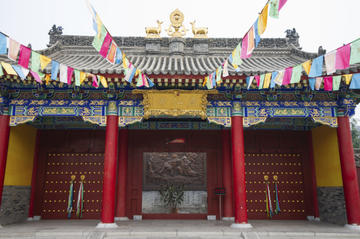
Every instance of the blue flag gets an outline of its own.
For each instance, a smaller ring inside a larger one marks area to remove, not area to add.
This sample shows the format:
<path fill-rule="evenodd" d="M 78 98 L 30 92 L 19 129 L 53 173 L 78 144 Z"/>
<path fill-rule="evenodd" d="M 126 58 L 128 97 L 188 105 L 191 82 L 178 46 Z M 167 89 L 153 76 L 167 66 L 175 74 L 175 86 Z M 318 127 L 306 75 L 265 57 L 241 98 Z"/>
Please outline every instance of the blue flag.
<path fill-rule="evenodd" d="M 270 84 L 270 88 L 274 88 L 275 86 L 275 80 L 278 74 L 278 72 L 274 71 L 276 72 L 272 72 L 271 80 Z"/>
<path fill-rule="evenodd" d="M 59 70 L 60 64 L 57 62 L 53 60 L 52 60 L 51 64 L 52 64 L 51 74 L 51 78 L 52 80 L 56 80 L 57 78 L 57 77 Z"/>
<path fill-rule="evenodd" d="M 309 78 L 309 84 L 311 89 L 314 90 L 315 90 L 315 86 L 316 78 Z"/>
<path fill-rule="evenodd" d="M 360 89 L 360 73 L 356 73 L 358 74 L 353 74 L 351 83 L 350 84 L 349 89 Z"/>
<path fill-rule="evenodd" d="M 119 47 L 118 49 L 117 47 L 115 59 L 115 64 L 121 64 L 122 62 L 122 53 Z"/>
<path fill-rule="evenodd" d="M 149 87 L 153 87 L 154 85 L 154 83 L 150 80 L 151 79 L 147 77 L 148 83 L 149 83 Z"/>
<path fill-rule="evenodd" d="M 254 24 L 254 28 L 255 40 L 255 47 L 257 47 L 260 41 L 260 36 L 258 32 L 258 18 Z"/>
<path fill-rule="evenodd" d="M 12 65 L 13 68 L 21 79 L 24 80 L 25 80 L 26 76 L 25 75 L 20 67 L 16 65 Z"/>
<path fill-rule="evenodd" d="M 322 75 L 323 62 L 324 56 L 322 55 L 318 57 L 314 59 L 313 59 L 311 67 L 309 74 L 309 77 L 317 77 Z"/>
<path fill-rule="evenodd" d="M 0 34 L 0 54 L 7 54 L 7 37 L 1 33 Z"/>

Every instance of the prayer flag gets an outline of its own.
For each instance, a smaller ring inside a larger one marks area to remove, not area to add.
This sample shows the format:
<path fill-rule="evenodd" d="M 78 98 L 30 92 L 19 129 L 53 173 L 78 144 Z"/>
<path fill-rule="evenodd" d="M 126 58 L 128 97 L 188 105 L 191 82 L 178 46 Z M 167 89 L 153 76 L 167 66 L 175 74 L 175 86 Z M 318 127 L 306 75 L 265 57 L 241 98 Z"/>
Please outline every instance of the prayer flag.
<path fill-rule="evenodd" d="M 295 83 L 299 83 L 301 79 L 302 71 L 302 65 L 300 65 L 302 64 L 298 65 L 294 67 L 293 66 L 292 74 L 290 82 L 291 84 Z"/>
<path fill-rule="evenodd" d="M 3 62 L 1 62 L 1 64 L 5 70 L 8 75 L 17 75 L 17 74 L 9 63 Z"/>
<path fill-rule="evenodd" d="M 58 71 L 59 73 L 59 68 L 60 64 L 57 62 L 53 60 L 51 63 L 52 65 L 51 74 L 51 78 L 52 80 L 56 80 L 57 79 Z"/>
<path fill-rule="evenodd" d="M 273 17 L 274 18 L 278 18 L 279 16 L 279 0 L 270 0 L 270 5 L 269 16 Z"/>
<path fill-rule="evenodd" d="M 323 60 L 324 56 L 322 55 L 318 57 L 314 59 L 313 59 L 311 67 L 309 74 L 309 77 L 314 77 L 321 76 L 322 74 Z"/>
<path fill-rule="evenodd" d="M 112 39 L 109 33 L 107 32 L 100 50 L 99 52 L 100 56 L 101 54 L 105 59 L 109 50 L 110 45 L 112 41 Z"/>
<path fill-rule="evenodd" d="M 118 49 L 117 47 L 116 51 L 115 64 L 121 64 L 122 62 L 122 53 L 119 47 Z"/>
<path fill-rule="evenodd" d="M 17 59 L 18 54 L 20 49 L 20 43 L 19 43 L 11 38 L 9 38 L 9 43 L 8 58 L 14 61 L 18 60 Z"/>
<path fill-rule="evenodd" d="M 223 75 L 221 76 L 226 77 L 229 75 L 228 70 L 228 60 L 225 60 L 223 70 Z"/>
<path fill-rule="evenodd" d="M 29 72 L 29 70 L 24 68 L 21 66 L 12 65 L 13 68 L 21 79 L 24 80 L 25 80 Z"/>
<path fill-rule="evenodd" d="M 45 77 L 45 82 L 47 86 L 49 84 L 51 79 L 49 74 L 46 74 Z"/>
<path fill-rule="evenodd" d="M 324 77 L 324 90 L 327 91 L 332 91 L 333 87 L 333 77 L 331 76 L 326 76 L 328 77 Z"/>
<path fill-rule="evenodd" d="M 31 54 L 31 49 L 23 45 L 20 45 L 20 50 L 18 64 L 26 68 L 28 68 L 29 64 L 29 62 Z"/>
<path fill-rule="evenodd" d="M 123 67 L 124 69 L 128 68 L 129 62 L 127 58 L 126 57 L 125 53 L 122 54 L 122 59 Z"/>
<path fill-rule="evenodd" d="M 248 34 L 248 44 L 247 55 L 251 56 L 252 53 L 255 47 L 254 44 L 255 43 L 254 40 L 254 26 L 252 26 L 249 31 Z"/>
<path fill-rule="evenodd" d="M 282 85 L 283 80 L 284 76 L 284 70 L 280 71 L 279 71 L 274 81 L 277 85 Z"/>
<path fill-rule="evenodd" d="M 340 87 L 341 79 L 342 76 L 341 75 L 339 76 L 333 76 L 333 91 L 338 91 Z"/>
<path fill-rule="evenodd" d="M 100 87 L 99 86 L 99 81 L 98 83 L 96 75 L 92 74 L 89 75 L 92 77 L 92 86 L 96 88 Z"/>
<path fill-rule="evenodd" d="M 100 81 L 104 88 L 108 88 L 108 86 L 106 78 L 103 76 L 98 76 L 98 79 L 101 79 L 97 81 L 99 82 Z"/>
<path fill-rule="evenodd" d="M 241 45 L 242 46 L 241 51 L 241 58 L 244 59 L 245 59 L 251 56 L 252 55 L 248 55 L 247 53 L 248 49 L 248 42 L 249 36 L 248 38 L 248 33 L 246 33 L 246 34 L 242 40 Z M 236 65 L 241 65 L 239 64 L 238 64 Z"/>
<path fill-rule="evenodd" d="M 42 80 L 38 73 L 31 70 L 30 71 L 31 74 L 38 83 L 42 83 Z"/>
<path fill-rule="evenodd" d="M 205 85 L 206 85 L 208 80 L 208 76 L 205 76 L 202 86 L 205 87 Z"/>
<path fill-rule="evenodd" d="M 130 83 L 131 83 L 136 71 L 136 68 L 132 65 L 130 65 L 128 70 L 127 71 L 126 75 L 125 76 L 125 81 L 129 82 Z"/>
<path fill-rule="evenodd" d="M 337 49 L 336 54 L 336 69 L 345 69 L 349 67 L 350 65 L 350 52 L 351 48 L 350 44 L 347 44 Z"/>
<path fill-rule="evenodd" d="M 274 88 L 275 86 L 275 80 L 278 74 L 279 73 L 275 71 L 273 72 L 272 73 L 271 79 L 270 88 Z"/>
<path fill-rule="evenodd" d="M 360 73 L 356 73 L 358 74 L 353 74 L 351 83 L 349 87 L 349 89 L 360 89 Z"/>
<path fill-rule="evenodd" d="M 233 51 L 231 57 L 232 55 L 232 58 L 231 63 L 236 65 L 241 65 L 243 61 L 242 61 L 241 57 L 242 59 L 242 45 L 240 42 Z"/>
<path fill-rule="evenodd" d="M 255 23 L 253 25 L 255 37 L 255 47 L 257 47 L 261 39 L 260 40 L 260 36 L 258 30 L 258 18 Z"/>
<path fill-rule="evenodd" d="M 145 87 L 149 88 L 149 83 L 146 78 L 145 75 L 146 74 L 141 73 L 142 77 Z"/>
<path fill-rule="evenodd" d="M 111 63 L 114 64 L 115 62 L 115 56 L 117 47 L 114 41 L 112 41 L 109 51 L 108 55 L 106 59 Z"/>
<path fill-rule="evenodd" d="M 0 64 L 0 76 L 3 76 L 4 74 L 2 67 L 3 68 Z"/>
<path fill-rule="evenodd" d="M 39 72 L 40 66 L 40 54 L 34 51 L 32 51 L 31 56 L 31 67 L 30 69 L 35 72 Z"/>
<path fill-rule="evenodd" d="M 287 1 L 288 0 L 279 0 L 279 12 L 283 6 L 284 6 Z"/>
<path fill-rule="evenodd" d="M 67 71 L 67 66 L 63 64 L 60 64 L 60 82 L 67 83 L 67 75 L 68 69 Z"/>
<path fill-rule="evenodd" d="M 293 68 L 291 67 L 289 67 L 285 69 L 284 77 L 283 78 L 282 85 L 286 85 L 290 84 L 292 76 L 292 72 Z"/>
<path fill-rule="evenodd" d="M 266 5 L 263 9 L 258 18 L 258 31 L 259 35 L 261 35 L 265 32 L 267 24 L 268 12 L 268 4 L 266 4 Z"/>
<path fill-rule="evenodd" d="M 75 69 L 74 71 L 75 81 L 75 86 L 80 86 L 81 85 L 80 80 L 80 71 Z"/>
<path fill-rule="evenodd" d="M 80 72 L 80 85 L 85 81 L 87 77 L 87 73 L 83 72 Z"/>
<path fill-rule="evenodd" d="M 264 82 L 265 78 L 265 74 L 261 74 L 260 77 L 260 82 L 258 87 L 259 89 L 263 89 Z"/>
<path fill-rule="evenodd" d="M 213 73 L 211 73 L 208 78 L 206 82 L 206 86 L 208 89 L 212 89 L 213 87 L 212 83 L 212 79 Z"/>
<path fill-rule="evenodd" d="M 317 90 L 321 90 L 320 89 L 323 79 L 322 77 L 316 77 L 315 85 L 315 89 Z"/>
<path fill-rule="evenodd" d="M 263 87 L 265 89 L 269 88 L 271 80 L 272 73 L 266 73 L 265 76 Z"/>
<path fill-rule="evenodd" d="M 335 72 L 336 72 L 335 64 L 336 60 L 336 51 L 331 51 L 333 52 L 328 53 L 324 56 L 325 60 L 325 63 L 327 74 L 331 74 Z"/>
<path fill-rule="evenodd" d="M 312 61 L 310 60 L 307 61 L 303 63 L 302 62 L 302 66 L 307 75 L 309 75 L 311 67 L 311 65 Z"/>
<path fill-rule="evenodd" d="M 141 74 L 138 74 L 137 80 L 135 81 L 137 81 L 136 86 L 136 87 L 140 87 L 144 86 L 144 83 L 142 79 Z"/>
<path fill-rule="evenodd" d="M 315 90 L 315 83 L 316 79 L 314 78 L 309 78 L 309 85 L 312 90 Z"/>
<path fill-rule="evenodd" d="M 148 81 L 149 85 L 149 87 L 153 87 L 154 85 L 154 83 L 149 79 L 151 78 L 146 77 Z"/>
<path fill-rule="evenodd" d="M 40 55 L 40 66 L 41 70 L 45 70 L 44 69 L 51 61 L 52 60 L 48 57 L 43 55 Z"/>
<path fill-rule="evenodd" d="M 246 78 L 247 85 L 247 89 L 250 89 L 252 82 L 254 78 L 254 76 L 250 76 Z"/>
<path fill-rule="evenodd" d="M 7 38 L 4 34 L 0 33 L 0 54 L 6 54 L 7 52 Z"/>
<path fill-rule="evenodd" d="M 220 66 L 217 71 L 216 78 L 216 82 L 218 83 L 222 81 L 222 77 L 221 79 L 222 73 L 222 69 Z"/>
<path fill-rule="evenodd" d="M 67 84 L 71 85 L 72 81 L 72 77 L 74 69 L 70 67 L 68 67 L 67 70 Z"/>
<path fill-rule="evenodd" d="M 349 85 L 351 81 L 353 75 L 351 74 L 347 74 L 343 75 L 345 79 L 346 85 Z"/>
<path fill-rule="evenodd" d="M 260 84 L 260 80 L 261 82 L 260 77 L 261 76 L 258 75 L 254 76 L 254 77 L 256 81 L 256 85 L 259 89 Z"/>
<path fill-rule="evenodd" d="M 100 30 L 98 33 L 98 35 L 94 37 L 92 44 L 94 48 L 98 51 L 100 51 L 102 45 L 107 34 L 107 33 L 106 29 L 104 25 L 101 25 Z"/>
<path fill-rule="evenodd" d="M 351 42 L 351 47 L 350 64 L 352 64 L 359 63 L 360 61 L 360 38 L 358 39 L 352 43 Z"/>

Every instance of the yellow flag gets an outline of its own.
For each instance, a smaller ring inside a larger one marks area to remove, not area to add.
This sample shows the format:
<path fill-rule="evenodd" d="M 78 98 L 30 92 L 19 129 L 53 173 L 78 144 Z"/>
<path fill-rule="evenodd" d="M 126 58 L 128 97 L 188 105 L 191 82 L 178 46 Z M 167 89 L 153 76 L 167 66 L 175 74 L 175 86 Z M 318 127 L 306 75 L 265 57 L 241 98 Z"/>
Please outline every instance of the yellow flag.
<path fill-rule="evenodd" d="M 99 76 L 101 84 L 102 84 L 104 88 L 108 88 L 108 86 L 106 78 L 103 76 Z"/>
<path fill-rule="evenodd" d="M 205 86 L 208 80 L 208 76 L 206 76 L 203 83 L 203 86 Z"/>
<path fill-rule="evenodd" d="M 98 14 L 96 14 L 96 18 L 95 21 L 96 19 L 97 29 L 97 38 L 100 38 L 101 34 L 101 28 L 103 24 L 102 23 L 100 18 Z"/>
<path fill-rule="evenodd" d="M 84 82 L 87 76 L 88 75 L 84 72 L 80 72 L 80 85 Z"/>
<path fill-rule="evenodd" d="M 1 62 L 1 64 L 7 73 L 7 74 L 12 75 L 16 75 L 17 77 L 17 74 L 10 64 L 5 62 Z"/>
<path fill-rule="evenodd" d="M 45 76 L 45 80 L 47 86 L 48 85 L 51 79 L 50 74 L 46 74 Z"/>
<path fill-rule="evenodd" d="M 263 34 L 265 31 L 267 25 L 268 11 L 268 5 L 270 4 L 266 4 L 266 6 L 265 6 L 260 14 L 260 15 L 258 19 L 258 31 L 259 35 Z"/>
<path fill-rule="evenodd" d="M 123 62 L 123 67 L 124 69 L 128 68 L 127 63 L 127 61 L 125 53 L 124 52 L 122 56 Z"/>
<path fill-rule="evenodd" d="M 266 72 L 264 81 L 263 86 L 264 90 L 265 88 L 269 88 L 271 80 L 272 73 L 267 73 Z"/>
<path fill-rule="evenodd" d="M 43 70 L 51 61 L 51 59 L 46 56 L 42 55 L 40 55 L 40 62 L 41 70 Z"/>
<path fill-rule="evenodd" d="M 307 61 L 303 63 L 302 62 L 302 66 L 307 74 L 308 75 L 309 75 L 311 67 L 311 60 L 309 60 Z"/>
<path fill-rule="evenodd" d="M 352 74 L 347 74 L 343 75 L 345 79 L 346 85 L 349 85 L 351 81 L 352 77 Z"/>

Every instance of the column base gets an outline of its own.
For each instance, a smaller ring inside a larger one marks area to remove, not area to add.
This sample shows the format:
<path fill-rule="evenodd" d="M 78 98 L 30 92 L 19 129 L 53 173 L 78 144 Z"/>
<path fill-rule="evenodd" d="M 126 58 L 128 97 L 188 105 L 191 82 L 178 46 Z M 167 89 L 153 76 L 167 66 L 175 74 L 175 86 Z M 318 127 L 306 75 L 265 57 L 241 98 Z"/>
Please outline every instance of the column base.
<path fill-rule="evenodd" d="M 34 216 L 33 217 L 29 217 L 28 216 L 27 221 L 39 221 L 41 218 L 41 216 Z"/>
<path fill-rule="evenodd" d="M 101 222 L 97 224 L 96 228 L 118 228 L 118 225 L 115 223 L 103 223 Z"/>
<path fill-rule="evenodd" d="M 117 221 L 129 221 L 129 218 L 127 217 L 115 217 L 114 220 Z"/>
<path fill-rule="evenodd" d="M 247 223 L 233 223 L 231 226 L 231 228 L 238 229 L 248 229 L 253 228 L 251 224 Z"/>
<path fill-rule="evenodd" d="M 223 217 L 222 220 L 225 221 L 235 221 L 235 218 L 233 217 Z"/>
<path fill-rule="evenodd" d="M 348 229 L 356 231 L 360 231 L 360 225 L 356 224 L 345 224 L 344 228 L 345 227 L 348 228 Z"/>
<path fill-rule="evenodd" d="M 320 218 L 318 217 L 311 216 L 307 216 L 307 220 L 310 221 L 314 221 L 319 222 L 320 220 Z"/>

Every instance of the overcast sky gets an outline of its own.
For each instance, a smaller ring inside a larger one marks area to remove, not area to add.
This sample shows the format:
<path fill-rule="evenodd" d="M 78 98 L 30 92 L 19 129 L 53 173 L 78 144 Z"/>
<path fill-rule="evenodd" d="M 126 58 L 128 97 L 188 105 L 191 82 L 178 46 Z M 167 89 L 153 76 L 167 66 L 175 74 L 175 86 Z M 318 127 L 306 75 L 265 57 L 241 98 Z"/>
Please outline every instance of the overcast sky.
<path fill-rule="evenodd" d="M 202 0 L 107 0 L 90 0 L 107 28 L 113 36 L 145 36 L 145 26 L 155 26 L 158 19 L 164 22 L 161 36 L 166 37 L 165 29 L 170 25 L 169 17 L 170 13 L 177 8 L 183 12 L 185 17 L 184 24 L 187 29 L 191 29 L 189 22 L 196 20 L 196 27 L 208 27 L 209 37 L 232 37 L 241 38 L 252 25 L 265 4 L 267 0 L 222 0 L 218 1 Z M 300 44 L 304 51 L 316 52 L 320 44 L 329 51 L 333 50 L 360 37 L 359 16 L 360 0 L 288 0 L 280 13 L 279 19 L 269 18 L 267 29 L 262 37 L 284 37 L 286 29 L 296 28 L 300 36 Z M 21 43 L 26 45 L 30 43 L 35 50 L 45 48 L 49 40 L 48 32 L 53 24 L 63 26 L 65 35 L 94 35 L 92 28 L 91 16 L 84 0 L 0 0 L 1 5 L 0 24 L 0 30 Z M 190 30 L 186 37 L 193 37 Z"/>

